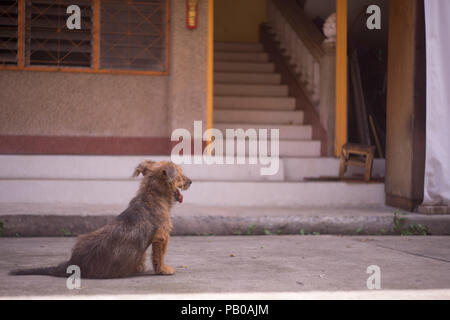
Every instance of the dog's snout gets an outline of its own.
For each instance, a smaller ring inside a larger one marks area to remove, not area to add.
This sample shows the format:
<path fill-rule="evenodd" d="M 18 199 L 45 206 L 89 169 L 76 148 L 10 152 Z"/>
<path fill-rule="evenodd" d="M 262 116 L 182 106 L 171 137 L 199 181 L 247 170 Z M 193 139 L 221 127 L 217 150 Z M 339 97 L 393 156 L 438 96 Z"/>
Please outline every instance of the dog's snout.
<path fill-rule="evenodd" d="M 192 185 L 192 180 L 188 178 L 187 178 L 185 182 L 185 187 L 187 187 L 185 188 L 190 187 L 191 183 Z"/>

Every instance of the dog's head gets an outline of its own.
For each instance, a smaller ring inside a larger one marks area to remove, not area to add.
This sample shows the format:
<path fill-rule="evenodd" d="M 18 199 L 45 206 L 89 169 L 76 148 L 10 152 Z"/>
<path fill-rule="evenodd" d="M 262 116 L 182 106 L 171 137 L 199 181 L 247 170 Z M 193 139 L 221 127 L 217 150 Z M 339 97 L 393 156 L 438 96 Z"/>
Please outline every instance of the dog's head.
<path fill-rule="evenodd" d="M 147 181 L 151 180 L 161 186 L 168 188 L 173 200 L 182 203 L 183 199 L 183 196 L 179 190 L 187 190 L 192 183 L 192 180 L 185 176 L 181 168 L 172 162 L 166 161 L 157 162 L 145 160 L 138 165 L 133 174 L 134 178 L 141 174 L 145 177 Z"/>

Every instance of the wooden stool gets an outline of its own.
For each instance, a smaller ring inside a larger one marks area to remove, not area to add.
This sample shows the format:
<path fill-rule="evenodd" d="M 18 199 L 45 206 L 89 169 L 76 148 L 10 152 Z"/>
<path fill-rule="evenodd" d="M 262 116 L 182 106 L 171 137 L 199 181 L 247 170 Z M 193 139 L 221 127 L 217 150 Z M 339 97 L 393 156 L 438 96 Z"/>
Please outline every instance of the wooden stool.
<path fill-rule="evenodd" d="M 347 143 L 342 148 L 341 156 L 340 161 L 340 170 L 339 174 L 340 178 L 343 178 L 347 170 L 347 166 L 352 166 L 365 167 L 365 171 L 364 180 L 368 182 L 371 178 L 375 148 L 375 146 L 367 146 L 355 144 Z M 366 160 L 364 160 L 357 156 L 364 156 Z M 355 156 L 351 155 L 357 155 Z"/>

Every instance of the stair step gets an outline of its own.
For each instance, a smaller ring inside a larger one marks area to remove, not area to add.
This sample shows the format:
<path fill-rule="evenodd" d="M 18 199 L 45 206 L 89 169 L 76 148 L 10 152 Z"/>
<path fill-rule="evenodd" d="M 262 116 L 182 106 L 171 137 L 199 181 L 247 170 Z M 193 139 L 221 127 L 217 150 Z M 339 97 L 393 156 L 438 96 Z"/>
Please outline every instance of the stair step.
<path fill-rule="evenodd" d="M 276 73 L 264 73 L 266 74 L 258 73 L 242 73 L 236 72 L 238 73 L 224 72 L 214 72 L 214 79 L 215 83 L 223 83 L 240 84 L 238 83 L 247 84 L 281 84 L 281 75 Z"/>
<path fill-rule="evenodd" d="M 340 160 L 337 158 L 328 158 L 322 157 L 320 158 L 307 159 L 305 158 L 287 158 L 283 159 L 285 177 L 286 181 L 300 181 L 306 178 L 317 178 L 323 176 L 337 177 L 339 174 L 339 170 Z M 372 175 L 374 177 L 385 177 L 385 159 L 374 159 Z M 364 168 L 348 167 L 346 175 L 364 174 Z"/>
<path fill-rule="evenodd" d="M 296 102 L 295 98 L 287 97 L 227 97 L 221 96 L 219 97 L 215 96 L 214 99 L 214 104 L 215 108 L 227 108 L 248 109 L 271 110 L 279 111 L 282 110 L 294 110 L 295 108 Z"/>
<path fill-rule="evenodd" d="M 215 42 L 214 45 L 214 50 L 216 51 L 239 52 L 263 52 L 263 45 L 260 43 L 244 43 L 222 42 Z"/>
<path fill-rule="evenodd" d="M 270 137 L 270 129 L 279 129 L 279 140 L 308 140 L 312 138 L 312 126 L 308 125 L 290 125 L 256 124 L 222 123 L 215 123 L 214 128 L 221 130 L 224 134 L 226 129 L 241 129 L 245 130 L 254 129 L 258 132 L 259 129 L 267 129 L 268 137 Z"/>
<path fill-rule="evenodd" d="M 302 158 L 319 157 L 321 153 L 321 142 L 317 140 L 280 140 L 280 157 L 297 157 Z"/>
<path fill-rule="evenodd" d="M 217 96 L 258 96 L 281 97 L 288 97 L 288 89 L 287 85 L 254 85 L 232 84 L 214 84 L 214 94 Z"/>
<path fill-rule="evenodd" d="M 289 179 L 291 174 L 301 173 L 305 176 L 337 175 L 339 160 L 332 158 L 320 158 L 302 159 L 296 158 L 280 158 L 279 171 L 276 176 L 260 176 L 261 165 L 249 165 L 249 158 L 244 165 L 182 165 L 183 171 L 195 181 L 190 189 L 183 192 L 185 202 L 202 205 L 235 206 L 276 206 L 280 207 L 358 205 L 384 204 L 384 183 L 314 182 L 280 182 L 284 174 Z M 124 207 L 135 194 L 139 185 L 139 179 L 130 179 L 130 173 L 143 158 L 157 161 L 168 160 L 169 156 L 126 156 L 122 157 L 108 156 L 9 155 L 0 157 L 0 203 L 52 203 L 60 205 L 69 204 L 117 204 Z M 384 160 L 375 160 L 374 169 L 375 173 L 384 174 Z M 283 150 L 284 141 L 280 141 Z M 310 140 L 303 143 L 312 143 Z"/>
<path fill-rule="evenodd" d="M 273 63 L 263 62 L 258 63 L 256 62 L 214 62 L 214 71 L 221 72 L 241 72 L 264 73 L 270 73 L 275 71 L 275 66 Z"/>
<path fill-rule="evenodd" d="M 144 159 L 150 159 L 154 161 L 170 160 L 169 156 L 117 156 L 37 155 L 0 155 L 0 180 L 20 180 L 27 179 L 34 180 L 38 179 L 47 180 L 81 180 L 85 179 L 110 180 L 130 180 L 133 169 Z M 260 176 L 259 165 L 249 165 L 249 160 L 243 165 L 212 165 L 200 164 L 180 165 L 186 175 L 195 181 L 217 180 L 226 181 L 234 180 L 245 181 L 258 181 L 262 179 L 273 180 L 283 180 L 283 176 L 288 181 L 300 181 L 307 177 L 338 176 L 339 168 L 339 158 L 293 158 L 281 158 L 279 174 L 275 176 Z M 373 176 L 385 177 L 385 159 L 374 159 L 373 170 Z M 356 173 L 363 173 L 364 169 L 348 167 L 349 174 Z"/>
<path fill-rule="evenodd" d="M 267 53 L 261 52 L 253 53 L 255 52 L 225 52 L 221 51 L 219 52 L 215 52 L 214 55 L 214 60 L 217 62 L 221 61 L 234 62 L 268 62 L 269 60 L 269 56 Z"/>
<path fill-rule="evenodd" d="M 190 189 L 183 192 L 185 204 L 221 206 L 272 206 L 287 207 L 304 206 L 375 205 L 383 204 L 385 200 L 384 183 L 374 183 L 318 182 L 252 182 L 194 181 Z M 136 193 L 139 184 L 138 180 L 107 181 L 103 180 L 0 180 L 0 203 L 21 203 L 86 204 L 120 204 L 125 208 L 129 201 Z"/>
<path fill-rule="evenodd" d="M 303 111 L 271 111 L 249 110 L 223 109 L 216 108 L 214 111 L 214 122 L 231 123 L 239 123 L 244 122 L 248 123 L 269 124 L 302 124 L 304 116 Z"/>
<path fill-rule="evenodd" d="M 132 178 L 132 174 L 137 165 L 144 159 L 156 161 L 171 161 L 170 156 L 76 156 L 44 155 L 9 155 L 5 156 L 0 156 L 0 180 L 25 180 L 29 179 L 34 180 L 127 180 L 134 181 L 137 179 Z M 250 164 L 249 159 L 246 159 L 244 164 L 238 164 L 237 159 L 234 165 L 222 164 L 224 165 L 206 164 L 206 160 L 199 164 L 194 163 L 194 159 L 191 159 L 191 164 L 184 164 L 180 165 L 184 173 L 194 181 L 205 180 L 231 181 L 235 180 L 240 181 L 258 181 L 263 180 L 274 181 L 272 180 L 281 181 L 284 179 L 284 172 L 282 162 L 280 162 L 279 171 L 276 175 L 268 176 L 261 176 L 260 171 L 261 164 Z"/>
<path fill-rule="evenodd" d="M 321 142 L 313 140 L 279 140 L 279 157 L 290 157 L 303 158 L 316 157 L 320 156 L 320 150 Z M 269 140 L 263 141 L 254 139 L 245 141 L 245 147 L 243 150 L 239 150 L 235 139 L 233 151 L 234 150 L 232 154 L 227 153 L 226 148 L 227 141 L 233 143 L 233 140 L 229 139 L 224 139 L 223 145 L 222 156 L 235 156 L 243 158 L 246 157 L 257 157 L 261 156 L 259 149 L 259 143 L 264 143 L 267 147 L 263 157 L 271 156 L 273 154 L 271 151 L 271 141 Z M 256 152 L 253 154 L 250 153 L 250 146 L 252 146 L 252 152 Z"/>
<path fill-rule="evenodd" d="M 384 187 L 383 183 L 362 184 L 358 183 L 330 182 L 315 183 L 301 182 L 296 183 L 274 182 L 261 182 L 257 183 L 237 182 L 202 182 L 194 185 L 185 194 L 186 203 L 207 205 L 224 206 L 236 205 L 243 206 L 277 206 L 281 207 L 310 206 L 368 205 L 383 204 L 385 200 Z"/>

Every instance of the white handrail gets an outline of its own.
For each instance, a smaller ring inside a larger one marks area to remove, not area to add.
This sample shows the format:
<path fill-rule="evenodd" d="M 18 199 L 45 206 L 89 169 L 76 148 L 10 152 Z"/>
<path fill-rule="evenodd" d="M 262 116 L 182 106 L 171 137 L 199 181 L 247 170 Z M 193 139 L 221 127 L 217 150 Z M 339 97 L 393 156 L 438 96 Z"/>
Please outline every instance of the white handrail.
<path fill-rule="evenodd" d="M 315 56 L 304 42 L 297 34 L 274 3 L 270 0 L 267 1 L 268 24 L 275 36 L 275 39 L 279 42 L 280 48 L 285 50 L 285 54 L 288 56 L 289 62 L 293 64 L 296 72 L 298 73 L 299 79 L 303 84 L 307 94 L 314 106 L 318 106 L 320 97 L 320 59 Z"/>

